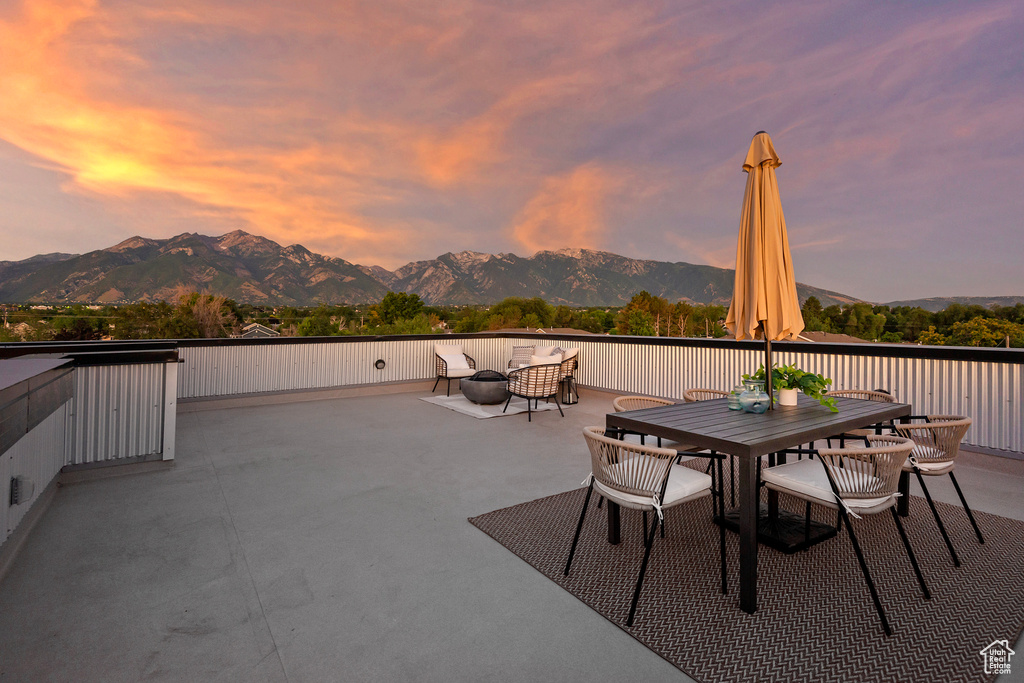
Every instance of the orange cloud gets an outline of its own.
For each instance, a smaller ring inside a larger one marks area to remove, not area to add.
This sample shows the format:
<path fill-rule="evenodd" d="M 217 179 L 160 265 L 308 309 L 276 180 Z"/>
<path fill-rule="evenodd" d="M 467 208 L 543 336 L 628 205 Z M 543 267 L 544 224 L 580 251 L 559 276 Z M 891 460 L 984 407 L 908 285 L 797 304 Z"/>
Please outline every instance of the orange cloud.
<path fill-rule="evenodd" d="M 605 230 L 603 207 L 607 195 L 616 185 L 616 181 L 607 171 L 595 165 L 585 165 L 577 168 L 567 175 L 547 179 L 540 190 L 527 204 L 517 218 L 512 234 L 514 238 L 531 252 L 569 247 L 576 248 L 600 248 L 604 244 Z"/>
<path fill-rule="evenodd" d="M 358 255 L 385 252 L 406 227 L 368 222 L 352 209 L 368 196 L 380 197 L 373 187 L 377 178 L 394 176 L 394 165 L 382 160 L 379 150 L 400 147 L 393 142 L 411 136 L 402 126 L 366 122 L 356 115 L 331 131 L 331 138 L 322 142 L 300 137 L 287 145 L 261 145 L 260 125 L 284 127 L 298 113 L 285 107 L 264 105 L 248 111 L 242 120 L 237 110 L 209 108 L 186 100 L 178 106 L 144 106 L 131 101 L 131 92 L 105 97 L 96 93 L 108 91 L 111 72 L 145 69 L 145 62 L 108 39 L 120 29 L 131 32 L 89 0 L 26 4 L 17 18 L 0 23 L 0 137 L 69 173 L 75 184 L 65 189 L 122 198 L 138 197 L 142 193 L 169 193 L 219 212 L 227 211 L 243 219 L 250 229 L 280 241 L 340 239 Z M 253 142 L 225 143 L 221 137 L 248 126 Z M 86 52 L 106 69 L 85 68 L 73 57 L 87 44 Z"/>

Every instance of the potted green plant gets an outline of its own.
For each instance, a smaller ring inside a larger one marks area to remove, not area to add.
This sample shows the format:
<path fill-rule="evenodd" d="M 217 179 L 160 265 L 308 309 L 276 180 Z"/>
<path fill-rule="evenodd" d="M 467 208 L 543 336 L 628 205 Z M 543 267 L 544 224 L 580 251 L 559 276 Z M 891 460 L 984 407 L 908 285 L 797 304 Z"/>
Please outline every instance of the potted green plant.
<path fill-rule="evenodd" d="M 820 374 L 803 371 L 794 365 L 782 366 L 774 365 L 772 373 L 772 387 L 778 394 L 778 401 L 780 405 L 796 405 L 796 397 L 798 389 L 811 398 L 818 400 L 823 406 L 827 407 L 833 412 L 838 412 L 834 398 L 825 395 L 833 381 Z M 744 379 L 765 380 L 764 366 L 762 364 L 757 371 L 751 375 L 743 375 Z"/>

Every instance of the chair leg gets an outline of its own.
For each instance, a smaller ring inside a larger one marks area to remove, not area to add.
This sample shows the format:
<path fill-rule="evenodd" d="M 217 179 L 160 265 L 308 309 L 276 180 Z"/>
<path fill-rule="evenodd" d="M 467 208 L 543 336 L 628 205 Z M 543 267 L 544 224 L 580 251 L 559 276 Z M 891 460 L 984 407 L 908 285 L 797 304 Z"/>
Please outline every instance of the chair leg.
<path fill-rule="evenodd" d="M 441 376 L 438 376 L 435 382 L 435 384 L 432 390 L 432 393 L 434 393 L 441 378 Z"/>
<path fill-rule="evenodd" d="M 564 418 L 564 413 L 561 406 L 557 392 L 554 396 L 556 405 L 559 411 L 561 416 Z"/>
<path fill-rule="evenodd" d="M 936 507 L 924 482 L 923 477 L 919 469 L 915 467 L 914 471 L 920 485 L 924 493 L 940 532 L 951 555 L 953 562 L 956 567 L 961 567 L 961 563 L 942 522 Z"/>
<path fill-rule="evenodd" d="M 593 480 L 590 481 L 585 499 L 578 523 L 571 546 L 570 552 L 563 574 L 568 576 L 573 558 L 575 553 L 589 502 L 593 488 Z"/>
<path fill-rule="evenodd" d="M 867 583 L 876 609 L 882 622 L 884 630 L 887 636 L 892 636 L 892 631 L 882 607 L 876 588 L 870 574 L 863 555 L 855 535 L 849 518 L 840 506 L 840 514 L 841 518 L 845 523 L 860 566 L 864 577 Z"/>
<path fill-rule="evenodd" d="M 968 505 L 960 487 L 952 471 L 949 471 L 949 476 L 952 481 L 964 508 L 974 529 L 979 541 L 979 543 L 984 544 L 984 539 L 971 510 Z"/>
<path fill-rule="evenodd" d="M 645 552 L 633 597 L 629 613 L 626 624 L 627 627 L 632 627 L 637 605 L 653 544 L 658 522 L 656 517 L 652 522 L 649 535 L 645 526 Z"/>
<path fill-rule="evenodd" d="M 912 549 L 905 531 L 894 506 L 890 509 L 904 546 L 912 565 L 922 590 L 925 599 L 931 599 L 931 595 Z"/>
<path fill-rule="evenodd" d="M 528 422 L 532 422 L 531 402 L 529 398 L 527 398 L 528 416 Z"/>
<path fill-rule="evenodd" d="M 505 413 L 510 402 L 512 397 L 512 395 L 510 394 L 503 409 L 503 413 Z"/>
<path fill-rule="evenodd" d="M 447 385 L 446 396 L 450 396 L 450 385 L 451 379 L 447 377 Z"/>

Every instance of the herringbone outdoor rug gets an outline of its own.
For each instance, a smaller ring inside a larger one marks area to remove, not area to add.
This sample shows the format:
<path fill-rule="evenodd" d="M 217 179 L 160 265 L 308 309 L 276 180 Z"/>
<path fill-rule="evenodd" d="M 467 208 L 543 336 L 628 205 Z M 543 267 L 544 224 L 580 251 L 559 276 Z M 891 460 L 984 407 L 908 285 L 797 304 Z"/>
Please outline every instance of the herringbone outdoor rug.
<path fill-rule="evenodd" d="M 939 503 L 939 509 L 964 566 L 954 568 L 924 499 L 913 498 L 905 526 L 934 598 L 924 601 L 889 514 L 854 520 L 855 529 L 895 634 L 886 639 L 845 529 L 839 536 L 793 556 L 759 547 L 759 609 L 753 616 L 740 611 L 738 603 L 738 544 L 736 534 L 727 533 L 729 595 L 719 593 L 718 530 L 712 523 L 710 498 L 668 510 L 665 540 L 657 537 L 633 628 L 624 624 L 643 552 L 639 511 L 622 510 L 622 543 L 615 547 L 606 543 L 606 514 L 594 494 L 569 578 L 562 573 L 586 489 L 580 489 L 477 516 L 468 520 L 559 585 L 698 681 L 984 681 L 996 678 L 985 674 L 980 651 L 996 640 L 1007 639 L 1012 648 L 1024 627 L 1024 522 L 975 512 L 987 543 L 979 545 L 962 508 Z M 817 508 L 816 519 L 834 519 L 834 513 Z"/>

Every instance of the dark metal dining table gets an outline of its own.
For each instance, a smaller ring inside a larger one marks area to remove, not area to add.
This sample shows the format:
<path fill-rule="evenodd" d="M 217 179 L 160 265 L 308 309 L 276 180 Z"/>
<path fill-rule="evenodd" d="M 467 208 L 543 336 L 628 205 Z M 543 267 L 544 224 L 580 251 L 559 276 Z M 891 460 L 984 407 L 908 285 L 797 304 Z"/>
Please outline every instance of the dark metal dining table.
<path fill-rule="evenodd" d="M 759 457 L 840 434 L 849 430 L 891 421 L 911 414 L 911 405 L 836 397 L 837 414 L 832 412 L 817 401 L 800 394 L 797 406 L 779 406 L 763 414 L 747 413 L 728 409 L 726 398 L 609 414 L 605 418 L 609 434 L 621 430 L 663 438 L 738 457 L 738 493 L 740 560 L 740 607 L 749 614 L 757 610 L 757 571 L 759 495 L 757 480 L 757 465 Z M 608 505 L 609 541 L 618 542 L 618 505 Z"/>

